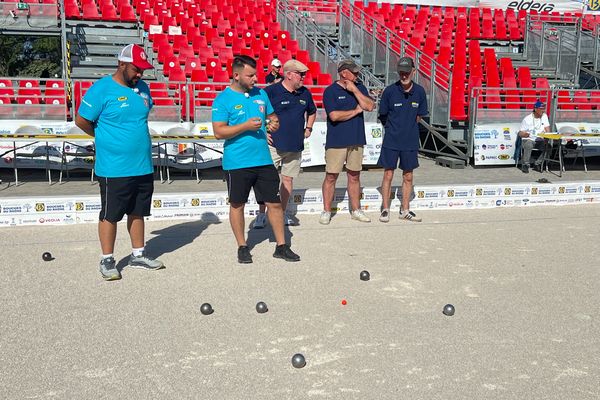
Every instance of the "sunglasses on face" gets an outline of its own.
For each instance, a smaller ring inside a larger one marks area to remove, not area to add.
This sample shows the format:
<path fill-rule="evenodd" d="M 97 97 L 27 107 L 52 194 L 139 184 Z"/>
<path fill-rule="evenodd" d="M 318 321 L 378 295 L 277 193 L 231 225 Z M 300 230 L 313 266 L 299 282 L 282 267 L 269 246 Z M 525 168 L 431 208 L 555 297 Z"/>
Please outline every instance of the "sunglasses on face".
<path fill-rule="evenodd" d="M 291 71 L 293 72 L 301 76 L 301 77 L 305 77 L 306 76 L 306 72 L 295 71 Z"/>

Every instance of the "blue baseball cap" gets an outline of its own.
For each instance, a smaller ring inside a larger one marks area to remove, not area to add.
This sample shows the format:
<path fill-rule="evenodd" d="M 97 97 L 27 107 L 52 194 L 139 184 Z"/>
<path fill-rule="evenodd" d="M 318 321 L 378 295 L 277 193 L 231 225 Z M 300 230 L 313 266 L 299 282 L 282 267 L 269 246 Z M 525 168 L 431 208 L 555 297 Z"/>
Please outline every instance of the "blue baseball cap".
<path fill-rule="evenodd" d="M 534 107 L 535 108 L 545 108 L 545 103 L 540 100 L 539 100 L 535 102 Z"/>

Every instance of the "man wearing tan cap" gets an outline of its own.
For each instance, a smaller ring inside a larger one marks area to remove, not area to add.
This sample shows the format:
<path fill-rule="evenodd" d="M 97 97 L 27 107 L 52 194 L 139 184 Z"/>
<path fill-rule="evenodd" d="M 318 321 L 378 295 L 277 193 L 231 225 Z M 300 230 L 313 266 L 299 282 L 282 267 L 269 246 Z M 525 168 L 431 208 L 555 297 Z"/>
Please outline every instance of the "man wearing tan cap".
<path fill-rule="evenodd" d="M 116 72 L 95 82 L 85 94 L 81 101 L 75 120 L 76 125 L 89 135 L 95 137 L 95 148 L 96 154 L 95 169 L 99 184 L 101 197 L 101 206 L 98 230 L 102 253 L 100 264 L 100 273 L 105 280 L 115 280 L 121 278 L 113 256 L 118 222 L 127 214 L 127 225 L 133 250 L 129 260 L 129 267 L 150 270 L 163 269 L 163 263 L 148 256 L 145 251 L 144 230 L 144 217 L 150 215 L 151 201 L 154 187 L 151 142 L 148 126 L 148 116 L 153 105 L 148 86 L 141 78 L 144 70 L 152 68 L 143 49 L 139 45 L 130 44 L 122 49 L 118 56 L 118 67 Z"/>
<path fill-rule="evenodd" d="M 345 164 L 347 175 L 347 189 L 350 202 L 352 219 L 364 222 L 371 222 L 360 207 L 360 173 L 362 169 L 363 147 L 366 143 L 365 129 L 363 111 L 372 111 L 375 107 L 375 102 L 369 97 L 367 88 L 362 84 L 357 82 L 360 68 L 353 60 L 344 60 L 338 64 L 338 72 L 341 78 L 325 89 L 323 97 L 323 102 L 327 115 L 327 134 L 325 147 L 326 173 L 322 188 L 323 194 L 323 209 L 319 222 L 326 225 L 330 223 L 331 215 L 331 208 L 337 179 Z"/>
<path fill-rule="evenodd" d="M 283 81 L 269 86 L 264 89 L 270 100 L 279 119 L 279 130 L 270 133 L 271 137 L 270 149 L 274 164 L 277 168 L 281 167 L 281 181 L 280 192 L 282 208 L 285 212 L 293 186 L 293 179 L 298 177 L 304 148 L 304 139 L 310 137 L 316 116 L 316 108 L 311 93 L 302 83 L 309 68 L 299 61 L 293 59 L 286 62 L 283 67 Z M 252 226 L 257 229 L 263 228 L 266 223 L 265 206 L 261 203 L 259 212 Z M 284 217 L 285 225 L 295 225 L 295 220 L 286 213 Z"/>

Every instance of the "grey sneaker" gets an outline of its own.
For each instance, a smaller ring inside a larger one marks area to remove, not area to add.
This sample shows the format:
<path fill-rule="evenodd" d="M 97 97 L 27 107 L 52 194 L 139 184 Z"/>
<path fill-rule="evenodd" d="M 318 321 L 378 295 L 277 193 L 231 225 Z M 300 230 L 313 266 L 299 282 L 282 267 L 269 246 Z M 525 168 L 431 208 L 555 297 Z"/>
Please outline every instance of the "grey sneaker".
<path fill-rule="evenodd" d="M 381 222 L 387 223 L 390 220 L 389 209 L 383 209 L 380 215 L 379 220 Z"/>
<path fill-rule="evenodd" d="M 323 211 L 319 219 L 319 223 L 324 225 L 328 225 L 330 223 L 331 217 L 331 212 L 325 211 Z"/>
<path fill-rule="evenodd" d="M 357 220 L 361 222 L 371 222 L 371 218 L 367 217 L 363 210 L 359 209 L 352 211 L 351 216 L 352 219 Z"/>
<path fill-rule="evenodd" d="M 103 278 L 108 281 L 117 280 L 121 279 L 121 274 L 117 269 L 115 260 L 112 256 L 107 258 L 103 258 L 100 262 L 99 270 Z"/>
<path fill-rule="evenodd" d="M 253 229 L 262 229 L 265 227 L 267 218 L 266 217 L 266 213 L 258 213 L 256 217 L 253 225 Z"/>
<path fill-rule="evenodd" d="M 286 213 L 284 213 L 284 222 L 285 226 L 295 226 L 296 224 L 296 222 L 291 216 Z"/>
<path fill-rule="evenodd" d="M 154 259 L 150 257 L 144 252 L 141 256 L 137 256 L 137 257 L 132 254 L 130 258 L 128 266 L 132 268 L 135 268 L 149 270 L 156 270 L 160 269 L 164 267 L 164 265 L 161 261 Z"/>

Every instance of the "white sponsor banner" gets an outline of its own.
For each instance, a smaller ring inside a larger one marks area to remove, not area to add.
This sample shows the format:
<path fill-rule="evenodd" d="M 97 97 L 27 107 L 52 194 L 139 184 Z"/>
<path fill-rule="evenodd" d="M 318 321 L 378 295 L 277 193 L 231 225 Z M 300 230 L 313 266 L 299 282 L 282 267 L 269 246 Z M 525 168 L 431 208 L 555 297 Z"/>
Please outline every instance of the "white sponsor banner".
<path fill-rule="evenodd" d="M 600 203 L 600 181 L 554 183 L 552 184 L 529 183 L 503 184 L 416 186 L 411 202 L 411 209 L 477 209 L 522 206 Z M 0 227 L 26 225 L 63 225 L 79 223 L 97 223 L 101 205 L 99 196 L 71 196 L 73 197 L 0 198 Z M 151 215 L 147 220 L 201 220 L 207 223 L 215 223 L 228 218 L 229 212 L 227 192 L 169 194 L 154 194 L 152 202 Z M 288 207 L 289 212 L 299 214 L 319 214 L 322 209 L 322 195 L 320 189 L 293 190 Z M 379 212 L 382 200 L 379 188 L 363 188 L 361 204 L 366 211 Z M 349 212 L 348 196 L 344 189 L 339 189 L 335 192 L 332 210 L 343 214 Z M 391 208 L 395 214 L 400 208 L 401 187 L 392 187 Z M 245 208 L 245 214 L 248 218 L 256 215 L 259 207 L 252 193 Z"/>
<path fill-rule="evenodd" d="M 473 152 L 475 165 L 515 165 L 514 157 L 515 147 L 518 131 L 520 127 L 520 123 L 508 123 L 504 124 L 477 124 L 474 129 Z"/>
<path fill-rule="evenodd" d="M 477 6 L 482 8 L 503 9 L 513 9 L 517 12 L 521 10 L 530 11 L 534 10 L 538 12 L 580 12 L 584 10 L 585 5 L 578 1 L 574 0 L 494 0 L 479 0 Z"/>

